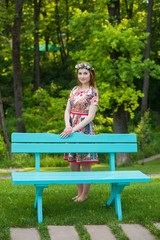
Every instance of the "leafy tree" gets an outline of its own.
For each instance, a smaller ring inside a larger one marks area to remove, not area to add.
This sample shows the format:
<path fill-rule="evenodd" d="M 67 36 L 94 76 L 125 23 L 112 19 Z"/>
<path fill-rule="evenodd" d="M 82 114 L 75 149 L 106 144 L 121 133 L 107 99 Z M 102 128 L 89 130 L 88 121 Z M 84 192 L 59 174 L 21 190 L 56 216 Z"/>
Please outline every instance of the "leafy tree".
<path fill-rule="evenodd" d="M 131 117 L 134 117 L 134 112 L 139 105 L 138 99 L 143 96 L 140 90 L 137 90 L 134 83 L 135 79 L 141 79 L 143 76 L 143 71 L 147 68 L 151 74 L 155 74 L 155 69 L 158 69 L 157 76 L 160 69 L 151 60 L 144 61 L 143 54 L 145 47 L 145 43 L 147 35 L 146 33 L 141 33 L 138 27 L 131 27 L 128 20 L 122 20 L 121 23 L 113 25 L 107 20 L 102 20 L 105 22 L 97 22 L 95 15 L 77 10 L 70 24 L 70 29 L 76 39 L 82 40 L 82 50 L 76 51 L 72 53 L 72 57 L 77 61 L 90 61 L 95 66 L 96 72 L 96 80 L 100 95 L 100 108 L 103 112 L 106 109 L 111 109 L 113 112 L 115 132 L 127 133 L 127 112 L 129 112 Z M 85 33 L 89 33 L 87 39 L 83 39 L 85 37 Z M 112 56 L 116 54 L 116 59 Z M 82 28 L 84 35 L 81 34 Z"/>
<path fill-rule="evenodd" d="M 40 86 L 40 61 L 39 44 L 39 27 L 38 25 L 40 12 L 41 6 L 41 0 L 37 1 L 38 0 L 34 0 L 34 25 L 35 23 L 34 30 L 34 66 L 35 72 L 34 70 L 35 76 L 36 89 L 38 89 Z"/>
<path fill-rule="evenodd" d="M 141 90 L 143 85 L 144 71 L 147 70 L 150 76 L 149 103 L 150 108 L 159 112 L 159 98 L 160 82 L 156 80 L 160 72 L 159 67 L 160 60 L 159 47 L 159 40 L 160 35 L 159 22 L 160 15 L 159 0 L 154 0 L 152 19 L 152 41 L 150 54 L 150 58 L 144 61 L 144 56 L 146 40 L 148 36 L 146 32 L 146 25 L 148 2 L 137 0 L 84 0 L 80 1 L 72 0 L 51 1 L 47 0 L 35 2 L 41 3 L 35 24 L 34 17 L 34 1 L 29 1 L 23 0 L 23 11 L 15 14 L 15 1 L 4 0 L 0 4 L 1 9 L 0 14 L 1 21 L 0 30 L 0 82 L 3 90 L 3 101 L 6 123 L 12 123 L 7 125 L 9 133 L 15 128 L 14 124 L 12 120 L 15 113 L 15 108 L 13 104 L 14 94 L 13 81 L 12 50 L 11 46 L 12 40 L 12 29 L 17 31 L 18 35 L 14 35 L 14 44 L 17 44 L 13 51 L 19 51 L 19 55 L 15 58 L 19 65 L 16 75 L 20 71 L 20 75 L 21 82 L 17 85 L 21 93 L 19 99 L 23 105 L 22 96 L 22 89 L 24 97 L 23 113 L 23 119 L 26 125 L 26 131 L 54 131 L 58 133 L 63 127 L 64 122 L 63 117 L 68 92 L 77 82 L 73 69 L 74 64 L 80 61 L 87 60 L 94 64 L 96 71 L 96 83 L 100 93 L 100 100 L 99 111 L 96 116 L 95 123 L 97 132 L 113 132 L 112 127 L 117 132 L 127 132 L 128 119 L 134 116 L 134 112 L 140 109 L 140 100 L 142 96 Z M 34 39 L 35 27 L 37 27 L 39 40 L 36 45 L 39 49 L 40 57 L 38 61 L 40 63 L 41 87 L 38 92 L 33 90 L 33 84 L 35 87 L 34 72 L 35 74 L 34 63 Z M 42 52 L 39 44 L 45 45 L 45 49 Z M 16 38 L 22 42 L 15 42 L 16 36 Z M 56 115 L 58 111 L 58 118 Z"/>
<path fill-rule="evenodd" d="M 154 0 L 153 10 L 152 17 L 152 23 L 151 28 L 152 26 L 151 38 L 151 42 L 150 57 L 156 64 L 160 65 L 160 50 L 159 52 L 160 46 L 160 41 L 157 40 L 160 38 L 160 30 L 159 26 L 160 18 L 160 3 L 158 0 Z M 159 112 L 159 107 L 160 97 L 159 93 L 160 89 L 160 81 L 156 81 L 158 80 L 154 77 L 153 76 L 149 76 L 149 80 L 148 99 L 148 108 L 149 108 L 154 111 Z"/>
<path fill-rule="evenodd" d="M 25 127 L 24 124 L 21 119 L 22 117 L 23 102 L 22 95 L 22 89 L 21 72 L 20 53 L 20 31 L 22 18 L 22 14 L 23 0 L 16 0 L 15 4 L 15 8 L 14 23 L 12 29 L 12 39 L 13 43 L 12 47 L 13 67 L 13 71 L 14 87 L 15 105 L 17 122 L 17 126 L 18 132 L 23 132 L 25 131 Z"/>
<path fill-rule="evenodd" d="M 149 34 L 149 36 L 147 38 L 147 42 L 145 52 L 145 59 L 149 59 L 150 58 L 150 54 L 151 38 L 151 28 L 152 20 L 153 4 L 154 1 L 153 0 L 149 0 L 148 7 L 147 25 L 147 31 Z M 145 70 L 144 75 L 143 91 L 142 91 L 144 94 L 143 99 L 142 97 L 141 112 L 142 116 L 144 116 L 148 106 L 148 97 L 149 81 L 149 74 L 147 70 Z"/>

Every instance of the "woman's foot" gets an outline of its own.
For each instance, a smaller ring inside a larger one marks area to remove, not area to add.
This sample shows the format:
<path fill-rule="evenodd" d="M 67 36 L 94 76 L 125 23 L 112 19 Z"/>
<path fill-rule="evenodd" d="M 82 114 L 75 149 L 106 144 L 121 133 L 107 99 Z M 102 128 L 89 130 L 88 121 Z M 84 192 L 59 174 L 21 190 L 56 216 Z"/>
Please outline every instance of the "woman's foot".
<path fill-rule="evenodd" d="M 79 195 L 76 196 L 72 198 L 73 201 L 79 198 L 81 196 Z"/>
<path fill-rule="evenodd" d="M 87 200 L 89 198 L 85 197 L 80 196 L 80 197 L 77 198 L 73 201 L 76 202 L 83 202 Z"/>

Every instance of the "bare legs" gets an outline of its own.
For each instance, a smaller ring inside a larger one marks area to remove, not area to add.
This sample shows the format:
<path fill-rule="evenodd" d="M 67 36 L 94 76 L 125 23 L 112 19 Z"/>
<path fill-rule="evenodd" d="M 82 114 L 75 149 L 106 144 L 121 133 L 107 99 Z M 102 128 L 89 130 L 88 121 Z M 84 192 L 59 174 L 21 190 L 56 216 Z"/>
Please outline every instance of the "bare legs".
<path fill-rule="evenodd" d="M 91 184 L 77 184 L 78 194 L 75 198 L 72 198 L 76 200 L 74 201 L 85 201 L 87 199 L 88 195 L 88 194 L 90 187 Z M 74 171 L 80 171 L 80 164 L 78 164 L 75 162 L 71 163 L 70 164 L 71 170 Z M 91 163 L 86 163 L 82 164 L 82 167 L 83 171 L 91 171 Z"/>
<path fill-rule="evenodd" d="M 75 163 L 77 162 L 72 162 L 71 164 L 70 162 L 70 167 L 72 171 L 80 171 L 80 164 Z M 78 196 L 79 198 L 83 191 L 83 184 L 76 184 L 78 191 L 78 195 L 77 196 L 73 198 L 73 200 L 78 198 Z"/>

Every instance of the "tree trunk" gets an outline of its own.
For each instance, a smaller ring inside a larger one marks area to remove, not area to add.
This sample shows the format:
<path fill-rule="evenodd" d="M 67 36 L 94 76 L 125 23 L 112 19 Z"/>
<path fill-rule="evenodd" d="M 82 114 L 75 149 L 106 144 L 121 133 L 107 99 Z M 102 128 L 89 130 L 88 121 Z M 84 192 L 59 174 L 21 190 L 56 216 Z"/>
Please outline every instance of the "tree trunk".
<path fill-rule="evenodd" d="M 9 4 L 9 0 L 5 0 L 6 8 L 8 9 Z"/>
<path fill-rule="evenodd" d="M 116 23 L 120 24 L 119 23 L 121 22 L 120 15 L 120 0 L 111 0 L 109 4 L 108 3 L 109 18 L 110 23 L 113 25 Z"/>
<path fill-rule="evenodd" d="M 48 51 L 49 40 L 49 36 L 46 36 L 45 39 L 46 51 L 47 53 Z"/>
<path fill-rule="evenodd" d="M 66 0 L 66 12 L 67 14 L 66 19 L 67 29 L 66 33 L 67 37 L 67 41 L 65 42 L 67 42 L 66 47 L 67 45 L 67 58 L 69 55 L 69 50 L 68 46 L 69 38 L 69 31 L 68 27 L 69 21 L 69 13 L 68 0 Z"/>
<path fill-rule="evenodd" d="M 114 130 L 115 133 L 128 133 L 128 116 L 127 112 L 124 111 L 124 106 L 122 105 L 119 107 L 117 112 L 113 112 Z M 109 4 L 108 5 L 109 16 L 109 20 L 112 25 L 115 25 L 117 22 L 118 24 L 121 22 L 120 13 L 120 0 L 111 0 Z M 126 153 L 117 153 L 116 163 L 117 167 L 119 165 L 125 164 L 129 165 L 130 163 L 130 154 Z M 121 51 L 117 52 L 114 50 L 111 54 L 111 60 L 112 58 L 114 63 L 121 55 Z M 114 111 L 114 107 L 113 105 L 113 109 Z"/>
<path fill-rule="evenodd" d="M 62 60 L 63 68 L 65 65 L 66 55 L 64 47 L 64 43 L 63 42 L 61 30 L 60 26 L 59 11 L 58 4 L 58 0 L 55 0 L 56 7 L 55 7 L 56 23 L 57 34 L 58 42 L 60 46 L 61 60 Z"/>
<path fill-rule="evenodd" d="M 134 0 L 128 2 L 130 3 L 128 4 L 127 0 L 125 0 L 126 10 L 127 14 L 127 18 L 130 19 L 132 18 L 133 12 L 133 6 Z"/>
<path fill-rule="evenodd" d="M 149 59 L 150 58 L 150 54 L 151 38 L 151 28 L 152 20 L 153 4 L 154 0 L 149 0 L 148 8 L 147 23 L 147 31 L 149 34 L 149 36 L 147 38 L 147 42 L 145 52 L 145 59 Z M 142 89 L 142 91 L 144 95 L 143 99 L 142 97 L 141 111 L 141 115 L 144 116 L 146 111 L 148 107 L 148 98 L 149 82 L 149 74 L 146 69 L 144 72 L 143 91 Z"/>
<path fill-rule="evenodd" d="M 0 122 L 2 126 L 3 135 L 5 143 L 7 144 L 7 148 L 10 155 L 11 159 L 13 159 L 13 156 L 11 152 L 10 142 L 9 141 L 7 132 L 5 124 L 5 120 L 3 106 L 2 98 L 1 93 L 1 89 L 0 92 Z"/>
<path fill-rule="evenodd" d="M 117 112 L 113 112 L 113 122 L 114 132 L 117 133 L 128 133 L 128 112 L 124 111 L 124 106 L 121 106 L 119 107 Z M 125 164 L 130 165 L 130 153 L 117 153 L 116 162 L 116 164 L 117 166 Z"/>
<path fill-rule="evenodd" d="M 5 32 L 5 36 L 8 38 L 10 38 L 10 33 L 12 32 L 12 28 L 10 23 L 9 22 L 11 21 L 8 20 L 9 18 L 8 14 L 5 19 L 5 28 L 6 28 Z M 7 10 L 8 12 L 9 4 L 9 0 L 5 0 L 6 11 Z"/>
<path fill-rule="evenodd" d="M 14 24 L 12 28 L 12 41 L 13 43 L 12 48 L 13 68 L 13 74 L 14 86 L 15 106 L 16 113 L 17 125 L 18 132 L 25 132 L 25 128 L 24 124 L 21 119 L 22 119 L 22 110 L 23 106 L 22 93 L 21 71 L 20 58 L 20 32 L 22 16 L 22 12 L 23 0 L 16 0 L 15 9 Z"/>
<path fill-rule="evenodd" d="M 40 10 L 41 4 L 41 0 L 39 0 L 39 4 L 37 1 L 38 0 L 34 0 L 34 22 L 35 26 L 34 35 L 34 72 L 36 88 L 37 90 L 40 86 L 40 60 L 39 43 L 39 29 L 38 25 Z"/>

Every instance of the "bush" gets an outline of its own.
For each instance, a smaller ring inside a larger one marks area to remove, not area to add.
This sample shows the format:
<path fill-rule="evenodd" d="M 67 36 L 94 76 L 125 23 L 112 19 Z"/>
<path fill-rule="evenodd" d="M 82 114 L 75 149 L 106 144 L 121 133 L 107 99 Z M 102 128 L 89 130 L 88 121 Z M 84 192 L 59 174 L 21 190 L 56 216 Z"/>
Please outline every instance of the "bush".
<path fill-rule="evenodd" d="M 12 167 L 17 168 L 34 168 L 35 166 L 35 154 L 19 153 L 15 153 L 14 155 L 13 153 L 14 160 L 11 160 L 8 156 L 8 159 L 5 154 L 5 161 L 3 157 L 3 161 L 0 161 L 0 168 L 8 168 Z M 64 161 L 63 158 L 64 155 L 62 154 L 40 154 L 40 166 L 43 167 L 64 167 L 69 165 L 68 161 Z"/>
<path fill-rule="evenodd" d="M 0 133 L 0 161 L 3 159 L 7 152 L 6 143 L 5 145 L 3 137 Z"/>
<path fill-rule="evenodd" d="M 49 93 L 45 90 L 41 88 L 34 92 L 31 84 L 28 89 L 25 90 L 24 99 L 24 103 L 25 107 L 23 111 L 23 118 L 27 132 L 49 132 L 58 134 L 62 132 L 65 126 L 64 121 L 64 115 L 65 107 L 67 103 L 67 99 L 69 94 L 68 91 L 62 93 L 63 97 L 55 98 L 49 95 Z M 67 94 L 67 97 L 63 96 Z"/>
<path fill-rule="evenodd" d="M 160 134 L 159 130 L 157 133 L 157 128 L 156 124 L 152 123 L 154 122 L 151 115 L 149 110 L 146 112 L 144 117 L 141 117 L 141 119 L 137 127 L 133 132 L 134 132 L 137 134 L 138 152 L 139 153 L 133 154 L 135 153 L 131 154 L 132 158 L 132 161 L 135 161 L 152 156 L 153 155 L 158 154 L 160 153 L 159 144 Z M 156 127 L 156 128 L 154 127 L 155 125 Z"/>
<path fill-rule="evenodd" d="M 143 158 L 146 157 L 146 151 L 151 138 L 151 132 L 152 134 L 151 130 L 150 117 L 150 113 L 149 111 L 150 110 L 146 111 L 144 117 L 141 117 L 140 123 L 138 125 L 136 130 L 138 146 L 139 146 L 142 152 L 143 156 Z"/>

